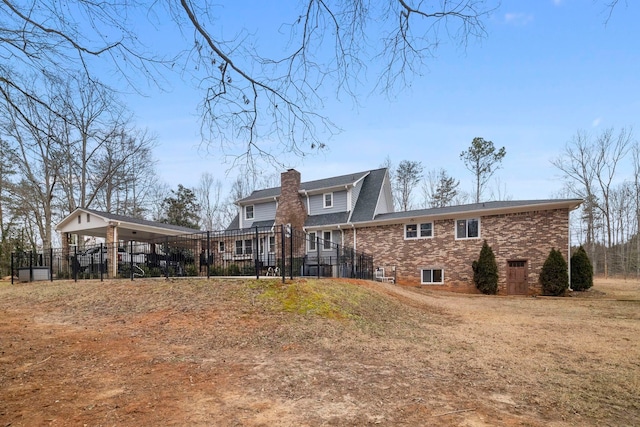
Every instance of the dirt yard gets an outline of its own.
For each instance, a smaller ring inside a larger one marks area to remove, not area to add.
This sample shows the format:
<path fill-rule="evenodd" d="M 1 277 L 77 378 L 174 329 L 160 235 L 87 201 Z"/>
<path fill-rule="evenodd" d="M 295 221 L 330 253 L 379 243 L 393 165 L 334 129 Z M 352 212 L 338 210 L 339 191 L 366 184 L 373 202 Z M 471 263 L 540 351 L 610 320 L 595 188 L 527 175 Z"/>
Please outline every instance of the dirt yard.
<path fill-rule="evenodd" d="M 361 281 L 298 281 L 284 285 L 276 281 L 159 280 L 66 282 L 17 284 L 0 283 L 0 426 L 145 426 L 365 426 L 640 426 L 640 282 L 600 279 L 592 291 L 563 298 L 464 295 Z"/>

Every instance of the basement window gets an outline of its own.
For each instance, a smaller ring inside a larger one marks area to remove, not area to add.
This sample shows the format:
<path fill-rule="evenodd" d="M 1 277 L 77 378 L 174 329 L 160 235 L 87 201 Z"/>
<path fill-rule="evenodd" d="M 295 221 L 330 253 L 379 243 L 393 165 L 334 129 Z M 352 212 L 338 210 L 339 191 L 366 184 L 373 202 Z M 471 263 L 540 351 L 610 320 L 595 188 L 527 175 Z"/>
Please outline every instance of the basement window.
<path fill-rule="evenodd" d="M 421 284 L 444 284 L 443 276 L 444 278 L 443 269 L 421 269 Z"/>

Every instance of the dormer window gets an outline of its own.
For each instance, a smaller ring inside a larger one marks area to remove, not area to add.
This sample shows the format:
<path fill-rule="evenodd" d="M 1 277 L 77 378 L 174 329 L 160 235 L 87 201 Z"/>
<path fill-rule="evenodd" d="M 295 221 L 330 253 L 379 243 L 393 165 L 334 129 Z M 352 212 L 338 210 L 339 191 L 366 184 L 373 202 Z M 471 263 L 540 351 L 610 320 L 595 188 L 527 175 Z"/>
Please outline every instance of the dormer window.
<path fill-rule="evenodd" d="M 246 220 L 250 220 L 254 219 L 254 206 L 252 205 L 250 205 L 245 207 L 245 218 Z"/>
<path fill-rule="evenodd" d="M 323 196 L 323 207 L 325 208 L 329 208 L 333 207 L 333 193 L 325 193 Z"/>

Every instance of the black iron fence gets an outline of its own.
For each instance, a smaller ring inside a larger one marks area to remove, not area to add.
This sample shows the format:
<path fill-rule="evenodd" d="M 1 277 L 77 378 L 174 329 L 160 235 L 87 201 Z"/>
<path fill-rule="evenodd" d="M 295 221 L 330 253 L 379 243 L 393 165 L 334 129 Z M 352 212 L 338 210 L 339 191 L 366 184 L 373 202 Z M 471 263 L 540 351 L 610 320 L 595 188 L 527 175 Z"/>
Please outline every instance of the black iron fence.
<path fill-rule="evenodd" d="M 370 279 L 374 276 L 372 256 L 328 239 L 321 239 L 317 233 L 309 233 L 284 226 L 271 226 L 237 230 L 211 231 L 179 236 L 166 237 L 148 242 L 130 242 L 119 245 L 109 245 L 103 244 L 80 247 L 53 248 L 38 252 L 13 252 L 11 258 L 12 280 L 29 281 L 35 280 L 128 278 L 132 280 L 142 277 L 219 276 L 254 276 L 258 278 L 266 276 L 289 277 L 309 276 L 316 277 L 344 277 Z"/>

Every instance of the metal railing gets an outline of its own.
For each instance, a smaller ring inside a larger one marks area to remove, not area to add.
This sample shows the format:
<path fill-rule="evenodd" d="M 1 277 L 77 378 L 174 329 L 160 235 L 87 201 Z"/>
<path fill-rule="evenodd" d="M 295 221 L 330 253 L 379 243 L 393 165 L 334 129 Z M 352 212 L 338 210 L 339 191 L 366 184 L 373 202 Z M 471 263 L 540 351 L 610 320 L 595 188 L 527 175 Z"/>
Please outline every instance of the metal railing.
<path fill-rule="evenodd" d="M 85 279 L 127 278 L 132 280 L 142 277 L 177 277 L 254 276 L 258 278 L 266 276 L 289 277 L 309 276 L 318 277 L 343 277 L 373 279 L 373 257 L 344 246 L 286 226 L 273 226 L 242 229 L 204 232 L 163 238 L 143 243 L 133 241 L 116 246 L 103 244 L 80 247 L 53 248 L 38 252 L 14 252 L 11 256 L 12 284 L 15 276 L 21 281 L 65 279 L 79 280 Z"/>

